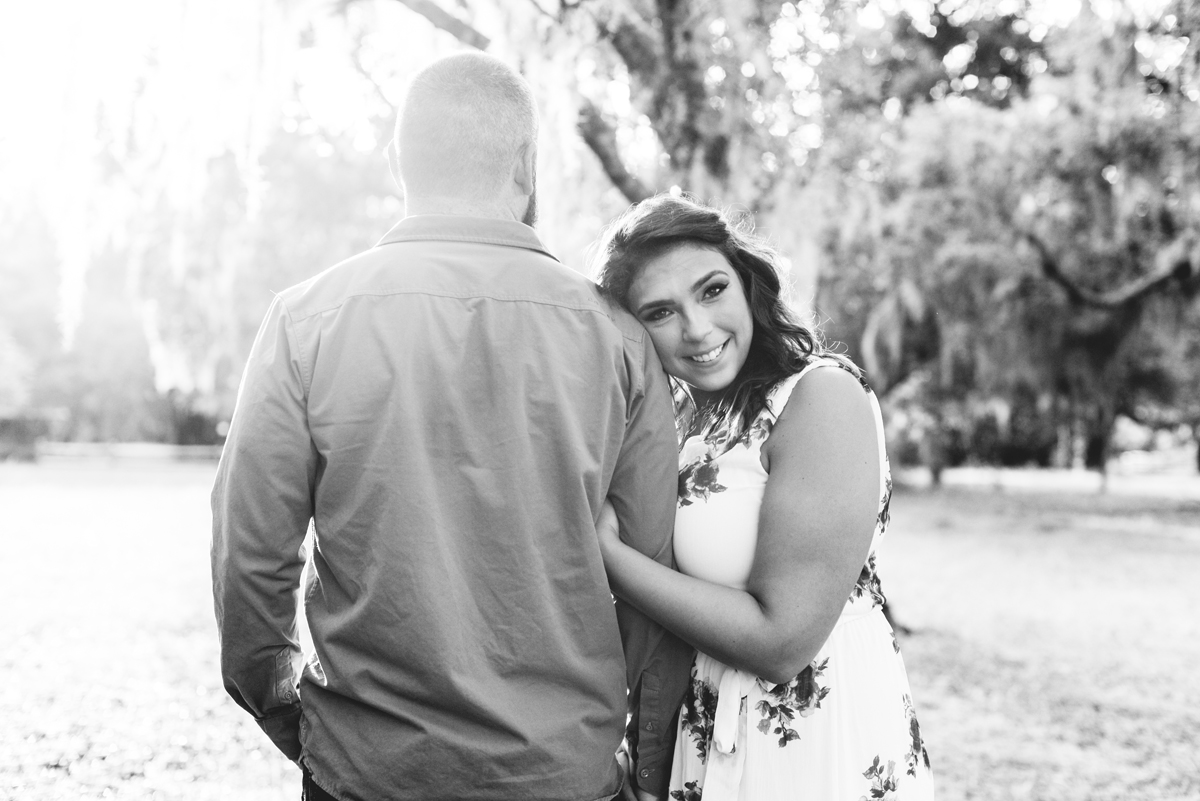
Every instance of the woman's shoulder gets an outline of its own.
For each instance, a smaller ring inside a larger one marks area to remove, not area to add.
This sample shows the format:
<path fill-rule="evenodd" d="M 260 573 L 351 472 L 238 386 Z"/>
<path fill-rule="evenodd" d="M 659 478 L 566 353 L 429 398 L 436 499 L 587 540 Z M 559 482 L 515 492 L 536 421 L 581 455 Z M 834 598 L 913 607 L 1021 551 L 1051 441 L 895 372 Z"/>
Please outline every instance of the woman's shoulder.
<path fill-rule="evenodd" d="M 860 370 L 849 358 L 838 355 L 812 356 L 799 370 L 780 381 L 768 396 L 767 411 L 773 420 L 777 420 L 782 413 L 799 382 L 807 376 L 822 368 L 833 368 L 850 377 L 866 392 L 870 394 L 871 390 Z M 833 383 L 822 379 L 821 384 L 846 384 L 844 380 L 834 379 Z M 825 372 L 826 377 L 831 374 Z"/>
<path fill-rule="evenodd" d="M 853 363 L 839 358 L 815 358 L 779 385 L 780 391 L 771 398 L 771 411 L 774 416 L 764 428 L 767 436 L 763 444 L 764 468 L 770 474 L 770 463 L 783 452 L 804 454 L 821 453 L 829 446 L 849 452 L 861 447 L 865 456 L 868 447 L 880 447 L 881 423 L 878 402 Z"/>

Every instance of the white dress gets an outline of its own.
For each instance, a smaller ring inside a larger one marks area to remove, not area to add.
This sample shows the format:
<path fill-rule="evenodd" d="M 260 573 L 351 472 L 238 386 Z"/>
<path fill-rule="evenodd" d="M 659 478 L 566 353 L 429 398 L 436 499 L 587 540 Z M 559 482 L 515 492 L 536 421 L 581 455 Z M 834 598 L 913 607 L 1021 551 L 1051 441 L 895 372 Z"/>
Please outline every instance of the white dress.
<path fill-rule="evenodd" d="M 788 801 L 932 800 L 933 780 L 914 709 L 899 646 L 882 610 L 883 596 L 875 568 L 875 548 L 887 525 L 891 486 L 878 403 L 866 385 L 874 412 L 881 456 L 879 513 L 867 560 L 836 625 L 813 662 L 792 681 L 778 685 L 698 653 L 692 669 L 692 683 L 681 711 L 671 779 L 671 798 L 681 801 Z M 679 570 L 692 576 L 745 590 L 756 546 L 758 519 L 767 478 L 759 452 L 797 382 L 813 368 L 841 365 L 835 360 L 817 359 L 774 389 L 767 406 L 741 441 L 726 449 L 718 437 L 686 439 L 680 453 L 679 499 L 674 544 Z"/>

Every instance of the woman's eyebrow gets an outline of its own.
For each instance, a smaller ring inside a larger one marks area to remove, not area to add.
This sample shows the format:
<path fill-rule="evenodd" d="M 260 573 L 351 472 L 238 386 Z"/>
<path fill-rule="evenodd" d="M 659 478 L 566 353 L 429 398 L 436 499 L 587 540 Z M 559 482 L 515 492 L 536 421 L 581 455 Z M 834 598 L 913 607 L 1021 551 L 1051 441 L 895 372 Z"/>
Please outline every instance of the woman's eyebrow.
<path fill-rule="evenodd" d="M 691 288 L 693 292 L 698 290 L 706 283 L 715 276 L 722 276 L 725 274 L 723 270 L 718 269 L 714 269 L 694 283 Z"/>

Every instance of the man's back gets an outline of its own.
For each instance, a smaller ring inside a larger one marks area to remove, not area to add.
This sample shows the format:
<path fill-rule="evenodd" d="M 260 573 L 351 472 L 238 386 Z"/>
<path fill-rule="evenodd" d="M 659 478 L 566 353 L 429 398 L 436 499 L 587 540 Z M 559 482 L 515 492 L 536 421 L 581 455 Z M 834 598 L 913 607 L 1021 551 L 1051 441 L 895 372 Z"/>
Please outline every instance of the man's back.
<path fill-rule="evenodd" d="M 281 294 L 257 341 L 250 367 L 279 378 L 283 388 L 246 378 L 214 496 L 214 565 L 224 543 L 231 559 L 252 562 L 261 542 L 234 531 L 246 518 L 293 531 L 304 515 L 305 499 L 296 491 L 307 485 L 316 543 L 305 604 L 319 663 L 309 664 L 301 681 L 303 762 L 321 786 L 347 798 L 596 799 L 617 791 L 618 773 L 611 757 L 625 724 L 625 662 L 594 533 L 594 521 L 608 491 L 649 540 L 667 543 L 673 516 L 674 434 L 666 392 L 644 386 L 663 379 L 639 325 L 607 308 L 589 283 L 544 254 L 529 228 L 512 222 L 424 215 L 406 219 L 378 247 Z M 290 489 L 287 511 L 259 506 L 256 498 Z M 277 674 L 288 678 L 294 650 L 281 642 Z M 238 698 L 239 671 L 229 664 L 226 683 Z M 276 678 L 274 692 L 283 703 L 288 682 Z"/>

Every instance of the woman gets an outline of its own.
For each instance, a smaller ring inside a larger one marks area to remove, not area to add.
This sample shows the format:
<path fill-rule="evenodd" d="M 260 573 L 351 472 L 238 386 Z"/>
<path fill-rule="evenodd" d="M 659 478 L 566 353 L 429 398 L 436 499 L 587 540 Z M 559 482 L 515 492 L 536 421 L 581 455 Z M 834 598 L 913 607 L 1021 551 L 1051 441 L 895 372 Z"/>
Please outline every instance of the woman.
<path fill-rule="evenodd" d="M 932 780 L 896 639 L 880 608 L 884 600 L 875 568 L 875 546 L 886 528 L 891 487 L 878 404 L 854 364 L 828 350 L 786 307 L 774 253 L 719 212 L 686 199 L 663 194 L 633 207 L 613 224 L 601 242 L 597 279 L 604 291 L 632 312 L 649 332 L 663 366 L 675 378 L 681 447 L 678 508 L 674 546 L 680 573 L 664 568 L 620 542 L 611 508 L 601 518 L 601 546 L 613 591 L 698 648 L 690 691 L 681 710 L 670 797 L 684 801 L 803 799 L 930 799 Z"/>

